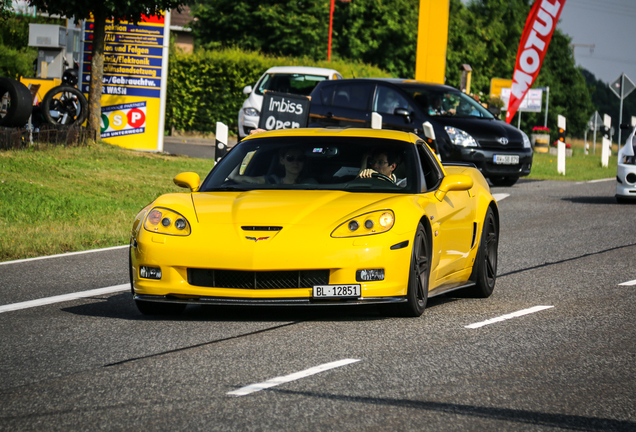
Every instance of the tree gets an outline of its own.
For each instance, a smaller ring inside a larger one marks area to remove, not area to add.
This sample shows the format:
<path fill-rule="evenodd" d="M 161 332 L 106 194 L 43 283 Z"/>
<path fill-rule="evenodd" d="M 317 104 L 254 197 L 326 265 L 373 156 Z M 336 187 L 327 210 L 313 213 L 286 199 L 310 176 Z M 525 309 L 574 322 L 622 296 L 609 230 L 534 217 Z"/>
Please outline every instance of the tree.
<path fill-rule="evenodd" d="M 335 51 L 340 56 L 345 58 L 358 59 L 366 63 L 374 64 L 396 76 L 404 78 L 414 78 L 419 14 L 419 0 L 357 0 L 350 2 L 336 2 L 336 9 L 334 13 L 334 31 Z"/>
<path fill-rule="evenodd" d="M 102 86 L 103 78 L 104 54 L 105 24 L 107 19 L 113 19 L 117 21 L 130 21 L 137 25 L 141 20 L 143 15 L 149 16 L 156 15 L 161 15 L 164 10 L 177 9 L 187 0 L 103 0 L 99 1 L 91 0 L 29 0 L 30 5 L 48 13 L 78 20 L 85 20 L 94 17 L 94 26 L 91 67 L 91 79 L 89 87 L 89 105 L 88 126 L 90 130 L 99 131 L 100 127 Z"/>
<path fill-rule="evenodd" d="M 329 17 L 329 2 L 322 0 L 311 0 L 290 2 L 277 0 L 266 0 L 258 2 L 246 0 L 241 1 L 225 0 L 203 0 L 193 7 L 193 13 L 197 18 L 193 25 L 193 30 L 199 44 L 208 48 L 230 48 L 235 47 L 274 55 L 293 56 L 307 56 L 315 60 L 322 60 L 327 58 L 327 40 Z"/>
<path fill-rule="evenodd" d="M 193 7 L 193 14 L 198 18 L 193 27 L 198 44 L 206 48 L 220 48 L 235 47 L 275 55 L 302 57 L 306 56 L 315 60 L 327 60 L 330 0 L 285 1 L 281 0 L 266 0 L 259 2 L 247 0 L 201 0 L 199 4 Z M 356 0 L 351 2 L 336 1 L 332 37 L 332 53 L 339 57 L 358 60 L 375 65 L 397 76 L 414 77 L 419 0 Z"/>

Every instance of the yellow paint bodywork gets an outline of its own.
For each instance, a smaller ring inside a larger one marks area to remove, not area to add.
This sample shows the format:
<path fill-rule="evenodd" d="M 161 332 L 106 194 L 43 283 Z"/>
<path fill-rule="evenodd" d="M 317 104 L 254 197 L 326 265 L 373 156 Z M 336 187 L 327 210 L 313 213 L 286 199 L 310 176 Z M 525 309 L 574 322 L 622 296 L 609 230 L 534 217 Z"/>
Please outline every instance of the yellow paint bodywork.
<path fill-rule="evenodd" d="M 486 181 L 478 170 L 466 166 L 442 169 L 447 177 L 457 176 L 470 186 L 468 190 L 448 190 L 440 202 L 434 190 L 420 194 L 354 193 L 337 190 L 262 190 L 207 192 L 188 192 L 162 195 L 139 213 L 133 225 L 131 255 L 134 292 L 141 295 L 173 296 L 185 298 L 214 297 L 257 299 L 312 298 L 312 288 L 282 289 L 239 289 L 202 287 L 189 285 L 187 275 L 187 268 L 252 271 L 329 270 L 329 284 L 361 284 L 363 298 L 406 296 L 409 275 L 413 241 L 419 223 L 429 227 L 432 252 L 429 292 L 435 294 L 466 284 L 471 274 L 479 243 L 483 222 L 488 206 L 496 206 Z M 342 224 L 357 215 L 389 209 L 396 216 L 391 230 L 378 234 L 335 238 L 331 234 Z M 167 208 L 187 218 L 192 232 L 187 236 L 162 235 L 148 231 L 143 226 L 143 220 L 153 207 Z M 416 142 L 417 136 L 401 132 L 369 130 L 297 130 L 267 132 L 269 136 L 350 134 L 354 136 L 385 137 Z M 356 270 L 385 268 L 384 281 L 356 282 Z M 139 278 L 140 265 L 162 268 L 161 280 Z M 281 231 L 244 232 L 242 226 L 281 226 Z M 192 185 L 193 176 L 181 174 L 178 178 L 182 186 Z M 390 247 L 408 241 L 408 246 L 395 249 Z"/>

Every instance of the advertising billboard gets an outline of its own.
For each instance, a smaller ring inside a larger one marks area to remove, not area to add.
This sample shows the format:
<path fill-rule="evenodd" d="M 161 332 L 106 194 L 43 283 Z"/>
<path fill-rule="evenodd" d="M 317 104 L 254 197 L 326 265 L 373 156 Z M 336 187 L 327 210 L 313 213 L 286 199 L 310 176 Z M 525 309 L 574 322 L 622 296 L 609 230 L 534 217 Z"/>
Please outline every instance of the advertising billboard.
<path fill-rule="evenodd" d="M 138 25 L 125 21 L 106 21 L 104 56 L 104 68 L 101 104 L 101 138 L 110 143 L 126 148 L 151 151 L 163 151 L 164 119 L 167 78 L 170 15 L 168 11 L 164 16 L 144 17 Z M 84 26 L 84 48 L 81 90 L 87 95 L 90 81 L 92 46 L 94 24 L 93 20 L 86 20 Z"/>

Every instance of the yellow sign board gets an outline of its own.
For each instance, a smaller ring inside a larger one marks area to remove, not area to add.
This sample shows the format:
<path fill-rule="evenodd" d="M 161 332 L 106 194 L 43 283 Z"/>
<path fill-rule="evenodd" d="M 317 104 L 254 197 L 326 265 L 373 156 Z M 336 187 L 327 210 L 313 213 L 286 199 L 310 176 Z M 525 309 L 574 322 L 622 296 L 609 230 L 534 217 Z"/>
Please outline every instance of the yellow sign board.
<path fill-rule="evenodd" d="M 502 88 L 506 88 L 510 89 L 512 86 L 512 79 L 492 78 L 490 88 L 490 97 L 497 97 L 501 98 Z"/>

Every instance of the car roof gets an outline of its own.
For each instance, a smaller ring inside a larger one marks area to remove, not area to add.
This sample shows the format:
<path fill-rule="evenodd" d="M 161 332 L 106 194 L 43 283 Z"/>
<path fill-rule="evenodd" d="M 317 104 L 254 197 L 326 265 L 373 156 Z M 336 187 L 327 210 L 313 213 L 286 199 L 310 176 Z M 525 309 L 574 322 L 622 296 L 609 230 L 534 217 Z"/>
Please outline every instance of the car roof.
<path fill-rule="evenodd" d="M 291 129 L 284 129 L 261 132 L 250 135 L 243 140 L 262 137 L 299 137 L 303 136 L 322 137 L 342 137 L 349 138 L 353 137 L 391 139 L 414 143 L 422 140 L 418 136 L 412 133 L 400 131 L 380 129 L 360 128 L 295 128 Z"/>
<path fill-rule="evenodd" d="M 431 90 L 446 90 L 459 91 L 457 88 L 450 86 L 442 84 L 433 83 L 411 79 L 397 78 L 350 78 L 344 79 L 338 81 L 339 84 L 350 82 L 381 82 L 393 84 L 399 86 L 406 86 L 413 85 L 422 86 Z"/>
<path fill-rule="evenodd" d="M 334 74 L 342 75 L 336 70 L 334 69 L 321 68 L 317 67 L 293 66 L 278 66 L 269 68 L 265 73 L 299 73 L 306 74 L 323 75 L 328 76 Z"/>

